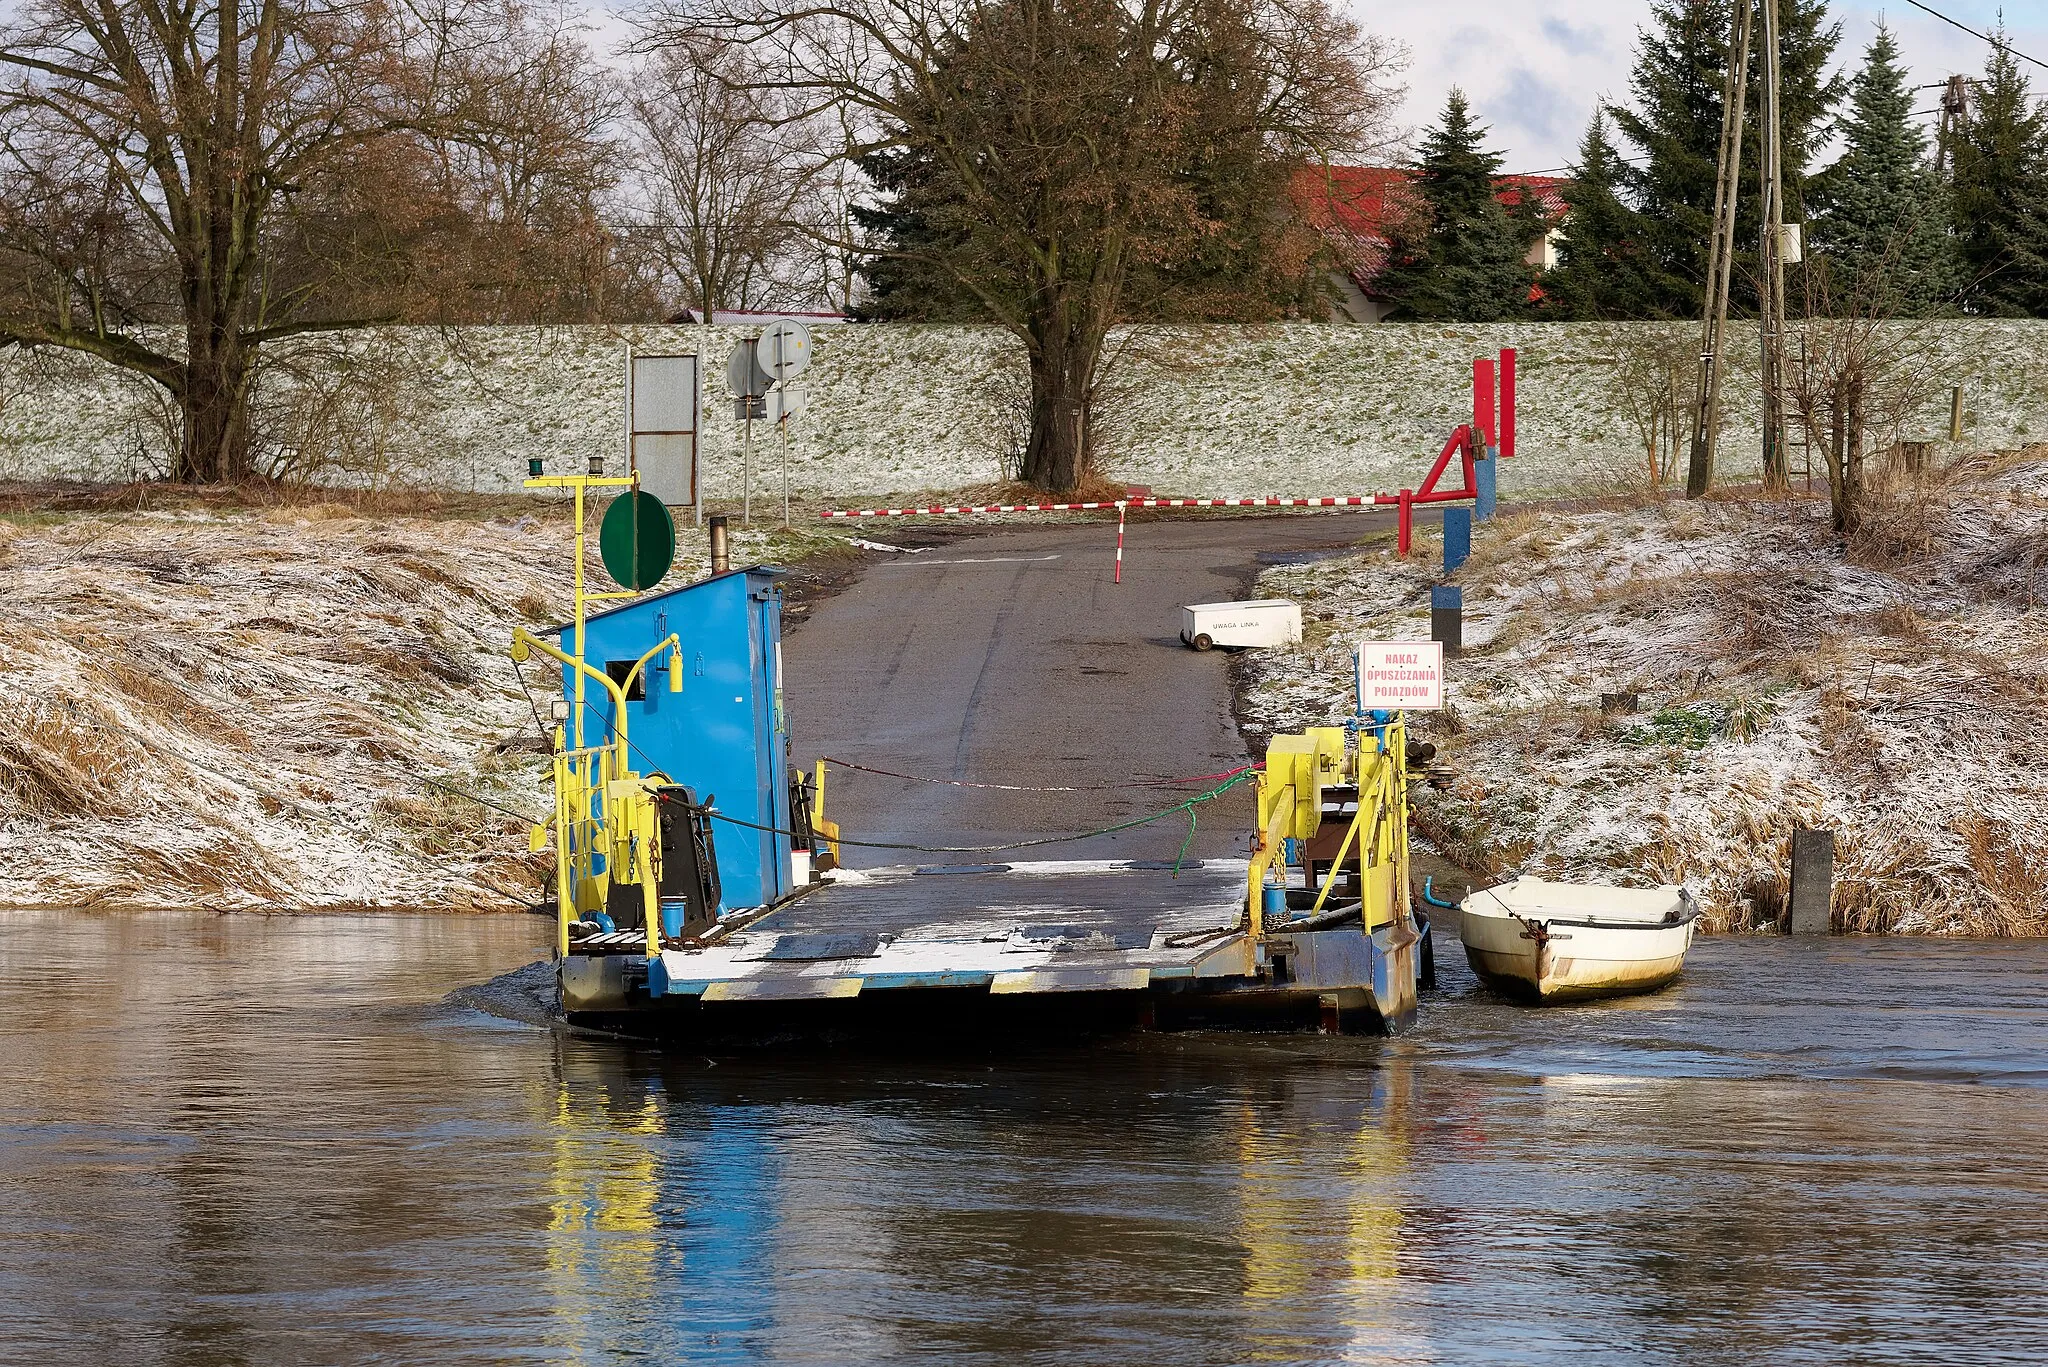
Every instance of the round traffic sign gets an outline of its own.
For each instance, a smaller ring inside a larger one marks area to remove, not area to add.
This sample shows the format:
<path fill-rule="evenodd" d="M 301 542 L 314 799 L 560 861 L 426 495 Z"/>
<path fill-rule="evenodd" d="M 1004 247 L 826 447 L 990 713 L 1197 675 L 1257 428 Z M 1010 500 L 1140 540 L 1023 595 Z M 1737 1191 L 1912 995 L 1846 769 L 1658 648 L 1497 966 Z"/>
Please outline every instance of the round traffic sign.
<path fill-rule="evenodd" d="M 776 378 L 764 371 L 760 363 L 757 339 L 742 339 L 736 342 L 728 360 L 727 375 L 729 386 L 736 397 L 751 398 L 765 394 Z"/>
<path fill-rule="evenodd" d="M 603 515 L 599 536 L 602 561 L 611 577 L 625 589 L 638 591 L 653 587 L 667 574 L 674 561 L 675 535 L 672 517 L 660 498 L 634 489 L 614 500 Z"/>
<path fill-rule="evenodd" d="M 802 323 L 787 319 L 779 319 L 770 323 L 763 331 L 757 348 L 757 362 L 763 371 L 776 381 L 787 381 L 802 373 L 810 362 L 811 339 L 808 330 Z"/>

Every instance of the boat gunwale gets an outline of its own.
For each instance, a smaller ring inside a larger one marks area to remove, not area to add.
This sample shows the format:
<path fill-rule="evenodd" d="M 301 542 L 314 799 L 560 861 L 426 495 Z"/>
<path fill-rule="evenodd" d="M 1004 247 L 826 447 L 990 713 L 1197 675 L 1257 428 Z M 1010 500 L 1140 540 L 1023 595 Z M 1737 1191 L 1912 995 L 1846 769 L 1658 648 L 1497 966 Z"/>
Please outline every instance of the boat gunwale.
<path fill-rule="evenodd" d="M 1691 925 L 1701 919 L 1705 912 L 1695 908 L 1692 912 L 1675 920 L 1664 920 L 1653 922 L 1612 922 L 1544 917 L 1539 915 L 1526 916 L 1511 912 L 1496 919 L 1522 922 L 1541 922 L 1545 927 L 1558 926 L 1593 929 L 1622 930 L 1672 930 Z M 1484 917 L 1486 912 L 1468 913 Z"/>

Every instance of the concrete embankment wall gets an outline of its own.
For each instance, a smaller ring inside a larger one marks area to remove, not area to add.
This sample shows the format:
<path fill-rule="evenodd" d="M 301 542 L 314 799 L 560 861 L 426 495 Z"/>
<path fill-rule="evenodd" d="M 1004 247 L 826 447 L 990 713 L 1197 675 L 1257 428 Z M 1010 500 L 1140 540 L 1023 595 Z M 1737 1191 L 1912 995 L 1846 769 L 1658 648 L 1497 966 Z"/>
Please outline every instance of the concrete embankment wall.
<path fill-rule="evenodd" d="M 1471 357 L 1514 345 L 1521 355 L 1520 456 L 1501 476 L 1509 496 L 1606 489 L 1645 480 L 1645 456 L 1620 377 L 1628 354 L 1661 336 L 1683 348 L 1690 325 L 1283 325 L 1141 329 L 1118 335 L 1101 410 L 1109 474 L 1168 492 L 1206 495 L 1367 493 L 1417 484 L 1450 429 L 1467 414 Z M 313 430 L 314 437 L 286 442 L 335 457 L 314 479 L 488 492 L 515 489 L 534 454 L 558 470 L 580 469 L 591 452 L 619 453 L 624 345 L 705 356 L 704 490 L 714 500 L 739 495 L 743 447 L 722 378 L 734 328 L 577 326 L 546 328 L 382 329 L 294 354 L 298 379 L 270 390 L 281 430 Z M 796 492 L 848 500 L 996 481 L 1018 429 L 1019 349 L 1005 333 L 988 327 L 880 325 L 818 328 L 805 415 L 794 423 L 787 468 Z M 126 480 L 163 468 L 161 401 L 148 385 L 86 358 L 0 354 L 0 477 Z M 1910 326 L 1914 345 L 1932 355 L 1944 386 L 1904 435 L 1939 439 L 1947 428 L 1947 383 L 1966 388 L 1966 447 L 2013 447 L 2048 430 L 2048 322 L 1964 321 Z M 1725 473 L 1754 472 L 1754 329 L 1737 327 Z M 780 470 L 772 428 L 755 424 L 756 497 L 779 494 Z"/>

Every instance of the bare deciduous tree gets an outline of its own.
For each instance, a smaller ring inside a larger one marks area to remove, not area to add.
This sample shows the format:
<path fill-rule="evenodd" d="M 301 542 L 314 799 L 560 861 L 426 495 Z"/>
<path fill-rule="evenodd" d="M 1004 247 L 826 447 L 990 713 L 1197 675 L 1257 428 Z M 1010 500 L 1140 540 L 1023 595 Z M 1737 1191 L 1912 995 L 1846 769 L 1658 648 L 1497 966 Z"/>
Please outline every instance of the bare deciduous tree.
<path fill-rule="evenodd" d="M 407 316 L 478 313 L 467 267 L 479 260 L 477 224 L 536 226 L 551 237 L 584 206 L 563 184 L 592 182 L 594 105 L 580 93 L 565 26 L 541 21 L 518 5 L 467 0 L 393 7 L 375 0 L 31 0 L 0 39 L 0 345 L 53 346 L 91 354 L 154 381 L 179 412 L 175 478 L 232 481 L 252 474 L 250 400 L 264 347 L 285 337 Z M 504 274 L 533 278 L 531 257 L 508 262 Z M 463 303 L 450 311 L 427 303 L 433 292 Z"/>
<path fill-rule="evenodd" d="M 1032 411 L 1023 475 L 1045 488 L 1072 489 L 1089 466 L 1092 403 L 1108 329 L 1130 316 L 1133 282 L 1190 281 L 1210 254 L 1228 249 L 1218 200 L 1266 193 L 1253 168 L 1297 166 L 1376 139 L 1390 103 L 1383 80 L 1393 56 L 1321 0 L 843 0 L 795 7 L 776 0 L 669 0 L 650 41 L 745 50 L 745 87 L 791 100 L 789 119 L 839 121 L 832 154 L 849 163 L 897 148 L 918 166 L 933 227 L 928 246 L 891 246 L 943 275 L 1022 342 L 1029 364 Z M 1239 222 L 1284 215 L 1284 175 L 1273 178 L 1281 188 Z M 1222 275 L 1193 280 L 1196 292 Z"/>
<path fill-rule="evenodd" d="M 654 52 L 636 72 L 631 108 L 634 128 L 633 159 L 647 221 L 634 236 L 659 261 L 666 288 L 705 322 L 713 312 L 815 303 L 821 292 L 807 268 L 816 252 L 797 227 L 814 215 L 835 184 L 830 159 L 820 156 L 816 128 L 761 72 L 747 70 L 748 51 L 735 45 L 689 39 Z"/>
<path fill-rule="evenodd" d="M 1788 417 L 1802 428 L 1809 447 L 1823 452 L 1834 527 L 1839 534 L 1854 535 L 1863 521 L 1870 493 L 1865 466 L 1874 449 L 1897 449 L 1910 423 L 1944 387 L 1947 376 L 1938 350 L 1930 345 L 1926 324 L 1891 319 L 1896 294 L 1890 273 L 1899 249 L 1896 238 L 1886 263 L 1859 276 L 1855 294 L 1839 301 L 1829 297 L 1826 277 L 1819 271 L 1807 273 L 1807 316 L 1788 328 Z"/>
<path fill-rule="evenodd" d="M 1678 330 L 1654 324 L 1620 323 L 1602 326 L 1603 341 L 1615 360 L 1614 382 L 1624 408 L 1644 449 L 1646 479 L 1651 488 L 1660 488 L 1674 479 L 1691 417 L 1691 396 L 1696 385 L 1699 360 L 1697 344 Z"/>
<path fill-rule="evenodd" d="M 616 131 L 626 103 L 617 81 L 592 59 L 577 19 L 561 10 L 533 8 L 517 0 L 499 0 L 500 8 L 482 12 L 470 22 L 476 38 L 462 43 L 420 76 L 430 84 L 419 96 L 431 113 L 417 133 L 434 162 L 433 187 L 449 229 L 439 236 L 432 271 L 416 270 L 424 298 L 411 314 L 453 322 L 524 323 L 605 316 L 613 238 L 601 210 L 626 168 Z"/>

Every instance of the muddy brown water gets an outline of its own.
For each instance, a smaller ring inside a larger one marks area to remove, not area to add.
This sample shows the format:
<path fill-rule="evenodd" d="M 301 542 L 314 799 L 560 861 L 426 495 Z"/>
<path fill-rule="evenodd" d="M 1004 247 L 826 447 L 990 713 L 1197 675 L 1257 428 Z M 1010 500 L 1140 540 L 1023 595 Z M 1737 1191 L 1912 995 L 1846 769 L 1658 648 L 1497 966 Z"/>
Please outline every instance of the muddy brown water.
<path fill-rule="evenodd" d="M 2041 1361 L 2048 1349 L 2040 1289 L 2048 1275 L 2048 944 L 1703 940 L 1677 988 L 1635 1001 L 1532 1013 L 1480 993 L 1452 950 L 1415 1033 L 1399 1040 L 1193 1035 L 978 1053 L 723 1057 L 564 1038 L 527 1020 L 546 924 L 518 918 L 10 914 L 0 925 L 0 1361 L 110 1363 L 881 1362 L 935 1357 L 966 1363 L 1976 1363 Z"/>

